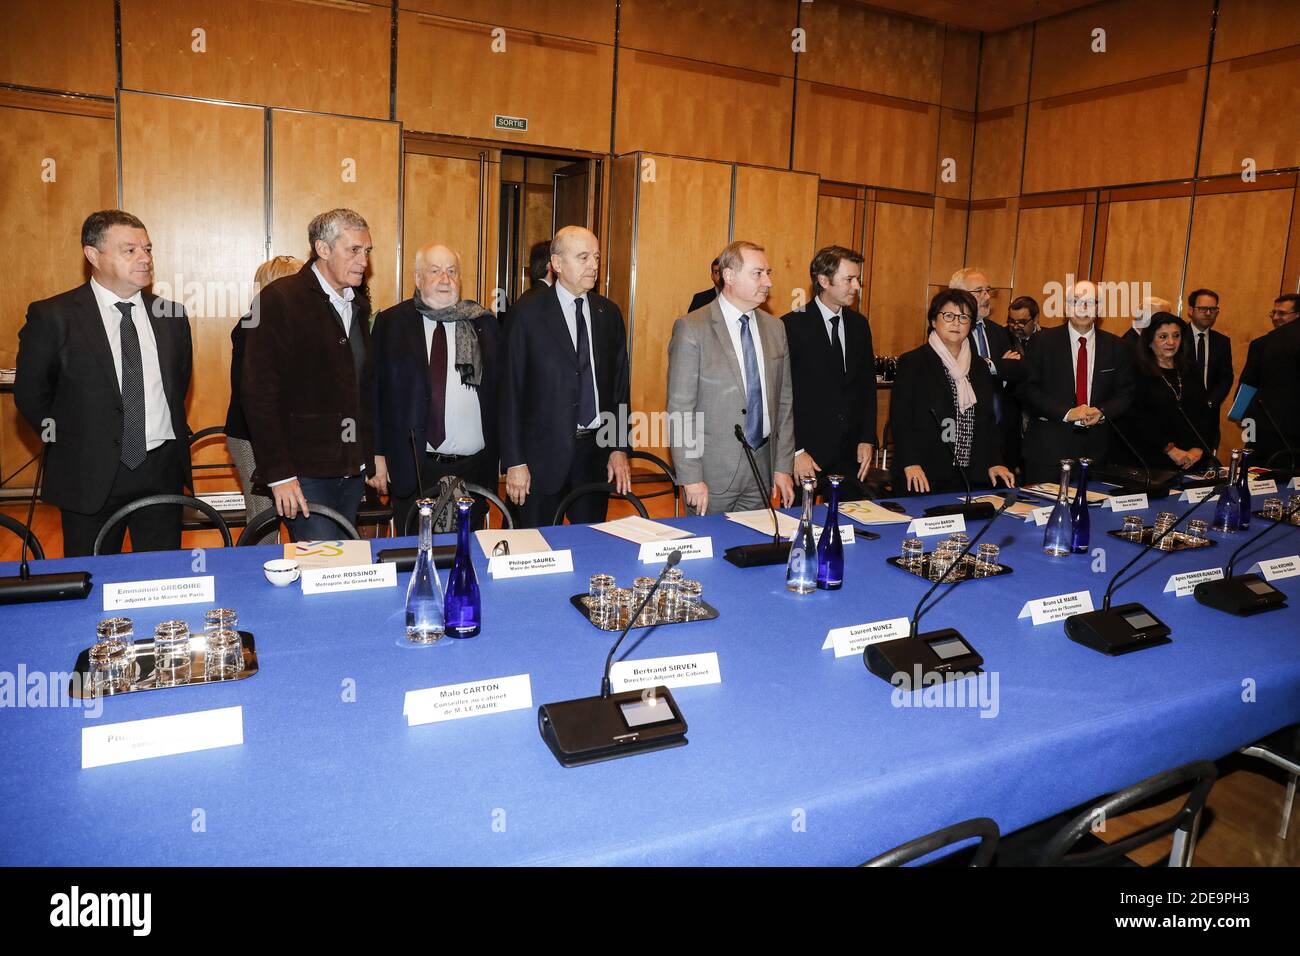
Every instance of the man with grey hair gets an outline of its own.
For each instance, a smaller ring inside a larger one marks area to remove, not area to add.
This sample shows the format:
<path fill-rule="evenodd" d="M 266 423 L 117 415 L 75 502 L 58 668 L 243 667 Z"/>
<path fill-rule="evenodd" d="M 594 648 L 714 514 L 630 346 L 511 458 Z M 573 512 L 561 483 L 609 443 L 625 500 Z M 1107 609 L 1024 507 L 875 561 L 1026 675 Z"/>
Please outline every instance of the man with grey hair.
<path fill-rule="evenodd" d="M 310 258 L 300 271 L 269 284 L 255 299 L 244 353 L 241 392 L 257 466 L 254 484 L 269 486 L 278 514 L 285 517 L 294 541 L 333 539 L 341 533 L 329 519 L 309 514 L 309 501 L 329 506 L 354 523 L 366 480 L 375 483 L 370 342 L 370 303 L 364 280 L 373 245 L 366 221 L 354 210 L 339 208 L 317 215 L 309 225 Z"/>
<path fill-rule="evenodd" d="M 1014 348 L 1010 333 L 991 319 L 992 289 L 985 269 L 977 266 L 968 266 L 956 271 L 950 279 L 949 287 L 970 292 L 976 301 L 978 312 L 969 335 L 969 340 L 974 351 L 984 362 L 992 375 L 994 387 L 993 402 L 994 414 L 1003 448 L 1007 449 L 1018 443 L 1021 420 L 1021 412 L 1014 393 L 1023 383 L 1025 378 L 1020 352 Z M 1006 464 L 1014 469 L 1019 463 L 1009 458 Z"/>

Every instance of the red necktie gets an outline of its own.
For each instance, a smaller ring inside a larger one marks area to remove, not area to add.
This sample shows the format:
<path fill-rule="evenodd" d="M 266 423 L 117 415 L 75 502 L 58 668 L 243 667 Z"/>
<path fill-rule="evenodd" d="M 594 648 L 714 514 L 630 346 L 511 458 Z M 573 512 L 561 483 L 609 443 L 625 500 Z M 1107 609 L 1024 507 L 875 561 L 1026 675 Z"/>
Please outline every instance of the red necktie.
<path fill-rule="evenodd" d="M 1076 406 L 1084 406 L 1088 405 L 1088 358 L 1086 338 L 1080 337 L 1075 371 L 1076 381 Z"/>
<path fill-rule="evenodd" d="M 429 365 L 430 397 L 426 427 L 426 436 L 428 444 L 435 450 L 445 441 L 445 402 L 447 375 L 448 344 L 444 323 L 435 321 L 430 352 Z"/>

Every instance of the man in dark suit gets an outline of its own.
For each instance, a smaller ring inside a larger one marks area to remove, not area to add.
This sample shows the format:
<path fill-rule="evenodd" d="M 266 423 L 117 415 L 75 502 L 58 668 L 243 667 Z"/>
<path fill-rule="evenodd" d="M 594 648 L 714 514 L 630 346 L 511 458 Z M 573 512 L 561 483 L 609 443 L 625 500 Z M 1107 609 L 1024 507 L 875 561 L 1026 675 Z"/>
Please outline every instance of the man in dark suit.
<path fill-rule="evenodd" d="M 1257 390 L 1248 406 L 1242 423 L 1247 429 L 1244 442 L 1255 447 L 1254 465 L 1293 469 L 1300 465 L 1300 323 L 1283 319 L 1273 330 L 1251 342 L 1241 377 L 1241 385 Z M 1276 324 L 1278 312 L 1300 314 L 1300 294 L 1287 294 L 1276 299 L 1272 315 Z"/>
<path fill-rule="evenodd" d="M 152 494 L 179 494 L 190 480 L 189 430 L 184 405 L 192 367 L 191 331 L 183 307 L 147 292 L 153 282 L 152 247 L 145 227 L 135 216 L 117 209 L 92 213 L 82 226 L 82 250 L 90 264 L 91 280 L 73 290 L 30 305 L 20 339 L 14 390 L 18 410 L 48 444 L 42 498 L 61 509 L 65 556 L 89 555 L 108 516 L 129 502 Z M 165 506 L 137 511 L 105 540 L 102 553 L 119 553 L 128 524 L 134 551 L 177 549 L 181 542 L 181 508 Z"/>
<path fill-rule="evenodd" d="M 1039 331 L 1038 321 L 1040 309 L 1036 300 L 1029 296 L 1020 296 L 1013 300 L 1008 308 L 1006 326 L 1011 349 L 1021 356 L 1021 362 L 1005 364 L 1010 378 L 1003 392 L 1002 454 L 1007 466 L 1014 471 L 1022 468 L 1022 445 L 1027 419 L 1018 397 L 1018 389 L 1024 383 L 1025 367 L 1023 360 L 1030 342 Z"/>
<path fill-rule="evenodd" d="M 711 276 L 713 284 L 711 288 L 697 293 L 693 297 L 686 314 L 688 314 L 706 306 L 716 298 L 721 287 L 721 277 L 719 259 L 715 258 L 711 264 Z"/>
<path fill-rule="evenodd" d="M 1212 451 L 1218 446 L 1220 438 L 1220 422 L 1222 406 L 1233 386 L 1234 378 L 1230 338 L 1212 329 L 1220 313 L 1218 293 L 1208 289 L 1197 289 L 1187 296 L 1188 316 L 1191 326 L 1193 355 L 1207 395 L 1207 420 L 1209 432 L 1205 437 Z"/>
<path fill-rule="evenodd" d="M 1113 335 L 1096 327 L 1097 301 L 1096 285 L 1081 281 L 1072 288 L 1066 304 L 1068 323 L 1040 331 L 1029 346 L 1025 364 L 1026 379 L 1019 396 L 1031 419 L 1025 441 L 1025 482 L 1051 481 L 1058 477 L 1061 459 L 1087 457 L 1100 466 L 1107 461 L 1112 420 L 1129 410 L 1134 388 L 1133 349 Z"/>
<path fill-rule="evenodd" d="M 819 478 L 819 491 L 825 498 L 830 492 L 824 478 L 834 473 L 857 481 L 843 486 L 842 499 L 860 499 L 877 440 L 875 359 L 870 326 L 866 317 L 851 307 L 860 298 L 862 257 L 846 247 L 832 245 L 817 251 L 809 266 L 814 295 L 806 307 L 783 315 L 790 358 L 795 442 L 794 474 L 797 503 L 802 497 L 801 480 L 805 477 Z"/>
<path fill-rule="evenodd" d="M 599 271 L 599 244 L 595 235 L 583 227 L 565 226 L 552 241 L 551 265 L 557 279 L 553 288 L 525 298 L 517 304 L 503 348 L 499 414 L 501 464 L 506 470 L 506 489 L 526 528 L 550 525 L 561 499 L 575 488 L 588 483 L 608 481 L 622 494 L 631 490 L 626 438 L 601 425 L 620 420 L 619 410 L 629 403 L 630 374 L 624 321 L 618 306 L 593 291 Z M 605 519 L 607 496 L 595 494 L 577 500 L 568 513 L 571 521 L 581 524 Z"/>
<path fill-rule="evenodd" d="M 378 314 L 372 335 L 375 376 L 376 489 L 391 496 L 398 531 L 408 528 L 408 516 L 422 489 L 432 497 L 441 477 L 452 475 L 495 491 L 497 483 L 497 417 L 496 400 L 497 320 L 477 302 L 461 299 L 461 261 L 457 252 L 435 243 L 416 251 L 414 279 L 416 288 L 414 296 Z"/>
<path fill-rule="evenodd" d="M 364 282 L 372 243 L 366 220 L 350 209 L 335 209 L 314 217 L 307 230 L 312 256 L 300 271 L 269 284 L 255 299 L 246 338 L 241 384 L 242 398 L 257 466 L 254 484 L 269 486 L 278 513 L 286 518 L 293 540 L 334 540 L 342 533 L 329 519 L 309 514 L 309 501 L 329 506 L 354 523 L 366 481 L 375 484 L 370 341 L 370 305 Z"/>
<path fill-rule="evenodd" d="M 991 319 L 992 290 L 985 269 L 969 266 L 954 273 L 948 287 L 970 292 L 976 300 L 978 313 L 970 331 L 969 340 L 971 347 L 988 368 L 994 383 L 993 408 L 1001 449 L 1018 449 L 1021 414 L 1015 392 L 1026 381 L 1021 352 L 1014 348 L 1008 331 Z M 1014 470 L 1019 464 L 1018 458 L 1005 455 L 1006 462 Z"/>

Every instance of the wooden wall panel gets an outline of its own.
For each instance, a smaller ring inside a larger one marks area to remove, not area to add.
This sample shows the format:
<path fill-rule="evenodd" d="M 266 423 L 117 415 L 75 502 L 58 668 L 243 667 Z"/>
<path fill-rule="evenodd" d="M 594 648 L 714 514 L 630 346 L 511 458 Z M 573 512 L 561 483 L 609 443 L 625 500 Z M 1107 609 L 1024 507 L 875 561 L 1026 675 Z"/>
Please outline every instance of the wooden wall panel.
<path fill-rule="evenodd" d="M 1295 0 L 1220 0 L 1214 50 L 1214 62 L 1300 44 L 1300 9 Z"/>
<path fill-rule="evenodd" d="M 971 199 L 1000 198 L 1020 195 L 1021 189 L 1022 164 L 1024 156 L 1026 106 L 1022 105 L 980 114 L 975 131 L 974 182 Z"/>
<path fill-rule="evenodd" d="M 823 178 L 928 193 L 934 188 L 933 158 L 938 140 L 939 107 L 808 82 L 800 80 L 794 167 L 818 172 Z"/>
<path fill-rule="evenodd" d="M 452 20 L 403 11 L 399 16 L 398 48 L 397 117 L 411 130 L 527 144 L 604 152 L 608 150 L 613 74 L 613 48 L 607 45 L 522 31 L 507 32 L 505 52 L 493 53 L 492 25 Z M 527 118 L 527 131 L 497 130 L 494 125 L 495 114 Z"/>
<path fill-rule="evenodd" d="M 930 258 L 930 283 L 946 285 L 951 275 L 965 264 L 969 213 L 965 201 L 936 198 L 935 203 Z"/>
<path fill-rule="evenodd" d="M 255 269 L 265 260 L 264 110 L 258 108 L 222 105 L 134 93 L 122 93 L 120 107 L 123 206 L 143 219 L 155 249 L 155 293 L 182 301 L 191 319 L 193 346 L 193 376 L 188 405 L 190 426 L 195 430 L 224 422 L 229 398 L 230 331 L 251 302 Z M 234 487 L 229 475 L 221 474 L 214 487 Z M 275 252 L 302 255 L 302 249 L 278 247 Z"/>
<path fill-rule="evenodd" d="M 815 248 L 822 248 L 829 245 L 839 245 L 861 252 L 862 242 L 860 201 L 842 196 L 818 195 L 817 201 L 816 237 Z"/>
<path fill-rule="evenodd" d="M 990 285 L 1001 293 L 1002 302 L 993 304 L 995 318 L 1004 313 L 1007 301 L 1004 294 L 1011 288 L 1015 257 L 1016 230 L 1019 200 L 1013 198 L 971 204 L 968 241 L 967 264 L 985 269 Z"/>
<path fill-rule="evenodd" d="M 1043 306 L 1047 283 L 1066 284 L 1069 276 L 1078 274 L 1079 249 L 1085 223 L 1084 216 L 1091 207 L 1082 205 L 1025 208 L 1022 204 L 1017 223 L 1015 273 L 1013 279 L 1012 298 L 1029 294 Z M 1059 325 L 1063 320 L 1060 315 L 1046 315 L 1046 309 L 1039 322 L 1045 326 Z"/>
<path fill-rule="evenodd" d="M 1036 22 L 1031 98 L 1037 100 L 1205 65 L 1208 53 L 1213 0 L 1109 0 Z M 1093 52 L 1093 29 L 1105 29 L 1105 52 Z"/>
<path fill-rule="evenodd" d="M 792 48 L 797 7 L 786 0 L 752 0 L 742 5 L 719 4 L 713 0 L 622 0 L 619 27 L 619 46 L 624 48 L 689 58 L 784 76 L 793 76 L 795 54 Z"/>
<path fill-rule="evenodd" d="M 353 209 L 367 219 L 374 247 L 367 279 L 375 311 L 398 302 L 398 191 L 401 145 L 400 129 L 396 123 L 276 110 L 272 114 L 272 237 L 275 254 L 292 254 L 305 260 L 310 254 L 306 230 L 313 216 L 339 206 Z"/>
<path fill-rule="evenodd" d="M 644 150 L 725 161 L 739 161 L 759 165 L 787 167 L 789 156 L 793 81 L 784 77 L 636 51 L 620 53 L 619 68 L 616 153 Z"/>
<path fill-rule="evenodd" d="M 631 298 L 633 262 L 632 255 L 635 226 L 635 203 L 637 182 L 640 175 L 639 157 L 635 153 L 614 158 L 609 168 L 610 194 L 607 225 L 600 230 L 607 251 L 602 267 L 602 275 L 607 284 L 605 294 L 619 306 L 627 322 L 631 315 Z M 684 309 L 689 302 L 687 297 L 680 306 Z"/>
<path fill-rule="evenodd" d="M 1241 174 L 1243 159 L 1254 158 L 1258 170 L 1300 166 L 1300 45 L 1285 49 L 1215 64 L 1211 69 L 1210 88 L 1206 111 L 1201 167 L 1201 175 Z"/>
<path fill-rule="evenodd" d="M 1182 296 L 1181 283 L 1186 249 L 1191 201 L 1190 196 L 1109 203 L 1100 279 L 1110 282 L 1150 284 L 1150 292 L 1132 296 L 1131 307 L 1136 308 L 1145 294 L 1162 297 L 1177 305 Z M 1128 329 L 1128 321 L 1113 318 L 1108 324 L 1109 331 L 1118 333 Z"/>
<path fill-rule="evenodd" d="M 1204 68 L 1199 68 L 1104 90 L 1031 103 L 1030 107 L 1023 190 L 1028 193 L 1124 183 L 1139 183 L 1189 177 L 1192 173 L 1199 123 L 1199 106 L 1203 92 Z"/>
<path fill-rule="evenodd" d="M 746 239 L 763 245 L 772 271 L 773 284 L 767 308 L 777 316 L 791 310 L 796 291 L 808 289 L 808 266 L 815 251 L 818 203 L 818 177 L 810 174 L 737 166 L 735 181 L 735 205 L 733 240 Z"/>
<path fill-rule="evenodd" d="M 92 210 L 116 207 L 116 162 L 114 125 L 112 119 L 0 107 L 0 125 L 8 132 L 0 138 L 0 219 L 7 223 L 20 254 L 11 257 L 4 282 L 0 284 L 0 368 L 14 368 L 18 346 L 18 333 L 25 321 L 28 304 L 77 286 L 90 275 L 78 240 L 82 222 Z M 0 396 L 0 477 L 11 476 L 41 448 L 37 436 L 18 414 L 11 394 Z M 35 466 L 13 477 L 15 487 L 28 487 L 35 478 Z M 48 182 L 46 159 L 53 160 L 53 180 Z"/>
<path fill-rule="evenodd" d="M 0 82 L 52 90 L 111 96 L 116 85 L 114 0 L 7 0 L 0 7 L 0 57 Z"/>
<path fill-rule="evenodd" d="M 615 23 L 615 0 L 585 0 L 580 5 L 567 0 L 476 0 L 470 5 L 461 0 L 399 0 L 400 9 L 452 18 L 461 18 L 470 13 L 476 22 L 512 29 L 541 32 L 557 36 L 569 37 L 607 44 L 614 43 Z"/>
<path fill-rule="evenodd" d="M 972 112 L 977 108 L 977 89 L 979 77 L 980 34 L 948 26 L 945 35 L 940 103 L 946 107 Z"/>
<path fill-rule="evenodd" d="M 981 56 L 978 107 L 980 111 L 995 110 L 1028 102 L 1030 66 L 1034 39 L 1034 29 L 1031 24 L 1010 30 L 984 36 Z"/>
<path fill-rule="evenodd" d="M 332 0 L 328 3 L 306 3 L 295 0 L 227 0 L 217 6 L 205 0 L 121 0 L 123 85 L 130 89 L 327 112 L 388 118 L 389 110 L 391 13 L 389 6 L 351 0 Z M 206 52 L 194 52 L 196 29 L 205 30 Z"/>
<path fill-rule="evenodd" d="M 484 290 L 480 285 L 480 235 L 483 223 L 480 208 L 485 167 L 498 165 L 467 158 L 407 153 L 403 160 L 403 234 L 402 299 L 413 295 L 415 255 L 422 246 L 435 242 L 444 244 L 460 253 L 462 261 L 462 295 L 467 298 L 476 298 L 487 307 L 491 308 L 490 283 Z M 497 257 L 497 249 L 482 250 L 490 262 Z"/>
<path fill-rule="evenodd" d="M 876 203 L 872 260 L 872 278 L 868 308 L 873 334 L 873 345 L 878 354 L 898 355 L 923 343 L 926 332 L 925 313 L 928 302 L 928 267 L 933 215 L 932 208 L 888 203 Z"/>
<path fill-rule="evenodd" d="M 936 195 L 951 198 L 967 199 L 970 195 L 972 180 L 976 173 L 974 162 L 975 128 L 975 114 L 943 108 L 940 117 L 938 149 L 934 166 L 934 179 L 933 190 Z M 948 159 L 955 159 L 955 180 L 950 182 L 944 179 L 945 164 Z"/>
<path fill-rule="evenodd" d="M 937 104 L 940 98 L 943 73 L 944 29 L 940 23 L 903 17 L 853 4 L 822 1 L 801 6 L 801 24 L 807 33 L 807 53 L 800 59 L 799 78 L 815 82 Z"/>

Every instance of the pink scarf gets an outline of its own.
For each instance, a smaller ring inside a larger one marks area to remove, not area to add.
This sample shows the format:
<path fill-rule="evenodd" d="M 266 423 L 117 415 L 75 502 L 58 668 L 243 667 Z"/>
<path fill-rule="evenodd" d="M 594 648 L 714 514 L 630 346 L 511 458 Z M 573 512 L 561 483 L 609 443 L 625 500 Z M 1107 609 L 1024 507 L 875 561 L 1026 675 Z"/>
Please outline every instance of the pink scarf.
<path fill-rule="evenodd" d="M 949 376 L 957 384 L 958 412 L 963 413 L 976 404 L 977 399 L 969 378 L 971 358 L 971 350 L 968 336 L 962 343 L 959 356 L 954 358 L 936 332 L 932 330 L 927 342 L 941 360 Z"/>

